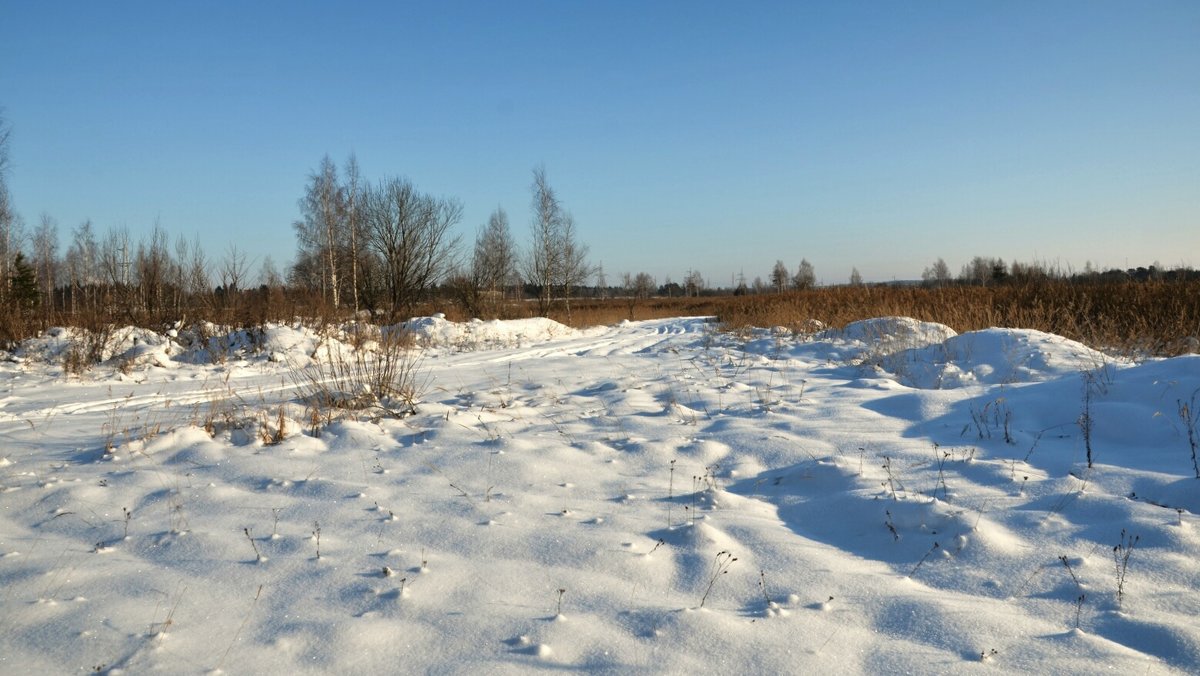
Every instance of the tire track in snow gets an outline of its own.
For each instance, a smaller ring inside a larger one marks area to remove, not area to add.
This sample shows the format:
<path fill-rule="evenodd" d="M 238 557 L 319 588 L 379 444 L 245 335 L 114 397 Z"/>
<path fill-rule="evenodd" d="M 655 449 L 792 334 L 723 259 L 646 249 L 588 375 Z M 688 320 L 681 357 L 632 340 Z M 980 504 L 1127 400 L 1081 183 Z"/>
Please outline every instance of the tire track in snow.
<path fill-rule="evenodd" d="M 622 324 L 597 335 L 556 340 L 535 347 L 509 348 L 484 357 L 482 352 L 472 352 L 437 358 L 436 361 L 454 368 L 466 368 L 481 365 L 547 359 L 568 356 L 583 356 L 604 357 L 620 354 L 633 354 L 667 348 L 669 344 L 685 340 L 690 336 L 700 336 L 710 329 L 710 323 L 705 318 L 686 318 L 684 319 L 652 320 Z"/>
<path fill-rule="evenodd" d="M 176 410 L 226 400 L 273 404 L 279 403 L 281 394 L 298 391 L 302 386 L 292 382 L 262 387 L 263 373 L 247 373 L 232 378 L 222 386 L 212 387 L 208 378 L 196 389 L 189 389 L 189 383 L 181 380 L 151 385 L 127 384 L 127 394 L 122 396 L 111 393 L 116 389 L 112 385 L 98 382 L 89 384 L 88 388 L 104 387 L 109 396 L 91 397 L 82 391 L 76 402 L 38 406 L 38 402 L 28 402 L 32 407 L 25 409 L 10 409 L 4 412 L 14 425 L 0 431 L 6 435 L 28 428 L 28 420 L 45 420 L 58 415 L 81 416 L 100 413 L 126 416 L 169 404 Z M 700 335 L 709 329 L 710 323 L 704 318 L 685 318 L 624 323 L 593 335 L 549 341 L 537 347 L 510 348 L 497 351 L 485 350 L 426 358 L 424 366 L 431 374 L 452 373 L 459 369 L 516 362 L 539 361 L 571 356 L 604 357 L 667 349 L 671 343 Z M 241 380 L 253 382 L 252 392 L 238 386 Z M 138 393 L 140 387 L 156 387 L 155 393 Z M 180 369 L 192 368 L 181 364 Z"/>

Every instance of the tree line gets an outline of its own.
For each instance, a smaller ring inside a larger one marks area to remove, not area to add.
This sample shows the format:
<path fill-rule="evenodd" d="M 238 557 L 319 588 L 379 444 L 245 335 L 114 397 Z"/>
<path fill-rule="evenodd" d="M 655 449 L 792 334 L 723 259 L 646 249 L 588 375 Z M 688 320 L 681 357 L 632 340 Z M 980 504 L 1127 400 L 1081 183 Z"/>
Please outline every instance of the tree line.
<path fill-rule="evenodd" d="M 362 177 L 354 154 L 339 168 L 327 155 L 308 176 L 298 203 L 299 218 L 295 220 L 296 254 L 282 274 L 270 257 L 254 262 L 234 243 L 217 259 L 210 259 L 199 239 L 171 238 L 157 221 L 148 235 L 135 240 L 124 226 L 101 232 L 88 219 L 71 230 L 65 251 L 59 251 L 59 224 L 47 213 L 29 230 L 15 209 L 8 186 L 10 125 L 0 115 L 0 344 L 9 344 L 56 323 L 93 326 L 121 323 L 152 325 L 204 320 L 227 324 L 247 324 L 297 316 L 330 318 L 360 312 L 390 320 L 403 319 L 431 300 L 456 301 L 472 316 L 499 315 L 504 307 L 531 298 L 539 315 L 569 304 L 593 272 L 572 214 L 566 209 L 541 166 L 532 171 L 530 240 L 524 249 L 517 246 L 505 209 L 498 207 L 478 231 L 471 251 L 455 232 L 464 210 L 460 200 L 423 193 L 408 178 L 387 176 L 372 182 Z"/>
<path fill-rule="evenodd" d="M 820 286 L 813 264 L 803 257 L 794 272 L 779 259 L 767 275 L 748 283 L 744 274 L 733 275 L 728 286 L 710 284 L 698 270 L 688 270 L 680 284 L 667 278 L 661 285 L 649 272 L 623 273 L 610 285 L 602 264 L 592 266 L 574 218 L 552 185 L 543 166 L 532 170 L 529 229 L 524 248 L 517 243 L 506 210 L 498 206 L 476 231 L 473 246 L 456 233 L 464 212 L 460 200 L 423 193 L 408 178 L 388 175 L 372 182 L 362 177 L 353 153 L 340 168 L 326 155 L 307 176 L 298 203 L 295 258 L 281 273 L 270 257 L 254 262 L 234 242 L 217 258 L 210 258 L 198 238 L 172 237 L 156 222 L 148 235 L 135 240 L 123 226 L 100 233 L 89 219 L 72 229 L 62 252 L 57 221 L 45 213 L 30 230 L 16 211 L 8 188 L 10 127 L 0 115 L 0 343 L 10 343 L 56 323 L 83 325 L 121 323 L 148 325 L 205 320 L 226 324 L 244 324 L 296 317 L 333 317 L 360 312 L 394 321 L 404 319 L 433 302 L 457 304 L 466 316 L 515 317 L 564 310 L 569 320 L 574 296 L 623 300 L 632 316 L 635 303 L 656 296 L 776 294 Z M 993 286 L 1051 281 L 1102 282 L 1198 279 L 1199 274 L 1189 268 L 1165 269 L 1160 265 L 1102 272 L 1088 263 L 1081 272 L 1039 262 L 1028 263 L 976 256 L 955 275 L 941 257 L 923 271 L 920 284 L 930 287 L 957 285 Z M 865 285 L 856 267 L 849 275 L 849 286 Z"/>
<path fill-rule="evenodd" d="M 453 297 L 471 314 L 493 313 L 501 302 L 523 298 L 528 291 L 536 300 L 538 313 L 545 315 L 555 303 L 562 303 L 569 313 L 571 295 L 589 278 L 588 247 L 580 241 L 573 216 L 565 209 L 542 167 L 534 168 L 531 189 L 531 225 L 528 246 L 523 251 L 517 247 L 505 210 L 499 206 L 477 233 L 472 250 L 465 252 L 462 238 L 452 232 L 462 219 L 463 205 L 456 199 L 422 193 L 407 177 L 385 177 L 372 184 L 361 180 L 356 159 L 352 154 L 341 171 L 327 155 L 310 175 L 300 205 L 302 217 L 294 223 L 298 246 L 295 261 L 288 271 L 289 286 L 315 295 L 335 310 L 346 309 L 403 318 L 439 293 Z"/>

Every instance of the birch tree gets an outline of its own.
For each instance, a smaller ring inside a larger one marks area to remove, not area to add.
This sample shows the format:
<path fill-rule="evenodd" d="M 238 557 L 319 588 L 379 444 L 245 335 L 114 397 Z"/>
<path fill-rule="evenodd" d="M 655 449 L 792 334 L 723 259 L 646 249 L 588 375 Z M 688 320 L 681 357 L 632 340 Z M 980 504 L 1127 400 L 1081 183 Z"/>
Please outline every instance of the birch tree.
<path fill-rule="evenodd" d="M 9 157 L 9 141 L 11 130 L 0 109 L 0 303 L 7 298 L 11 284 L 12 271 L 11 262 L 15 254 L 20 248 L 20 223 L 13 207 L 7 183 L 8 172 L 10 168 Z"/>
<path fill-rule="evenodd" d="M 71 291 L 70 311 L 73 316 L 80 311 L 78 296 L 82 296 L 85 309 L 91 310 L 96 307 L 96 291 L 100 282 L 99 273 L 98 247 L 91 221 L 87 219 L 72 232 L 72 241 L 66 256 L 66 273 Z"/>
<path fill-rule="evenodd" d="M 573 287 L 582 284 L 591 275 L 586 260 L 588 248 L 577 240 L 574 219 L 562 206 L 548 180 L 543 166 L 533 170 L 531 243 L 522 265 L 525 280 L 537 288 L 539 313 L 547 315 L 556 291 L 566 300 L 568 316 L 570 312 L 569 298 Z"/>
<path fill-rule="evenodd" d="M 362 229 L 362 205 L 360 175 L 356 155 L 352 152 L 347 161 L 345 171 L 346 176 L 345 197 L 346 228 L 349 241 L 349 260 L 351 271 L 351 285 L 353 300 L 353 309 L 356 315 L 360 308 L 359 293 L 359 277 L 360 245 Z"/>
<path fill-rule="evenodd" d="M 788 285 L 789 279 L 789 274 L 786 266 L 782 260 L 778 260 L 774 266 L 770 277 L 772 286 L 776 293 L 782 293 Z"/>
<path fill-rule="evenodd" d="M 814 287 L 816 283 L 815 271 L 811 263 L 803 257 L 796 273 L 792 279 L 792 287 L 799 290 L 809 289 Z"/>
<path fill-rule="evenodd" d="M 59 265 L 58 256 L 58 233 L 56 221 L 47 214 L 43 213 L 39 224 L 34 233 L 32 242 L 34 258 L 33 266 L 37 277 L 37 284 L 41 298 L 40 305 L 43 311 L 43 321 L 49 323 L 54 305 L 54 293 L 57 282 Z"/>
<path fill-rule="evenodd" d="M 346 211 L 345 192 L 338 179 L 337 168 L 329 156 L 325 155 L 316 171 L 310 174 L 304 197 L 299 202 L 302 218 L 293 224 L 297 235 L 299 249 L 298 258 L 303 259 L 308 258 L 321 261 L 321 291 L 331 302 L 335 309 L 340 306 L 341 299 L 340 294 L 338 243 L 343 232 Z"/>
<path fill-rule="evenodd" d="M 506 212 L 498 207 L 490 216 L 488 222 L 477 235 L 472 262 L 472 275 L 482 290 L 493 296 L 501 296 L 505 288 L 515 283 L 517 275 L 517 266 L 518 256 L 515 242 L 512 237 Z"/>

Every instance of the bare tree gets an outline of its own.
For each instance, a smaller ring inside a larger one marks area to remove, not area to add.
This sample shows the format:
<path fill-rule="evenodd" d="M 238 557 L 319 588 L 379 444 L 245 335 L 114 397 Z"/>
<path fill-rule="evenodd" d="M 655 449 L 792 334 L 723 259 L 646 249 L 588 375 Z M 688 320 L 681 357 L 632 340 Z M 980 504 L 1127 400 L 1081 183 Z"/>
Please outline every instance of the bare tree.
<path fill-rule="evenodd" d="M 11 127 L 7 121 L 3 114 L 3 108 L 0 108 L 0 186 L 6 186 L 5 178 L 10 168 L 9 141 L 11 133 Z"/>
<path fill-rule="evenodd" d="M 11 262 L 15 253 L 20 252 L 20 224 L 11 209 L 7 191 L 4 186 L 0 186 L 0 304 L 7 298 L 11 284 Z"/>
<path fill-rule="evenodd" d="M 640 299 L 649 299 L 653 294 L 657 285 L 654 277 L 645 272 L 640 272 L 635 276 L 633 288 L 635 296 Z"/>
<path fill-rule="evenodd" d="M 595 276 L 596 293 L 595 295 L 600 298 L 608 298 L 607 283 L 607 277 L 602 262 L 598 263 L 593 272 Z"/>
<path fill-rule="evenodd" d="M 922 274 L 922 279 L 925 285 L 930 286 L 941 286 L 947 284 L 953 280 L 948 266 L 944 260 L 939 257 L 934 264 L 924 270 Z"/>
<path fill-rule="evenodd" d="M 236 244 L 231 244 L 220 267 L 220 282 L 226 293 L 235 293 L 243 289 L 248 274 L 249 264 L 246 254 L 238 248 Z"/>
<path fill-rule="evenodd" d="M 231 244 L 219 268 L 220 288 L 219 300 L 231 313 L 237 313 L 240 306 L 241 294 L 248 279 L 250 263 L 245 252 L 241 251 L 236 244 Z"/>
<path fill-rule="evenodd" d="M 336 166 L 327 154 L 322 160 L 318 170 L 310 174 L 304 197 L 299 202 L 302 218 L 293 224 L 297 235 L 299 250 L 298 259 L 311 258 L 321 261 L 321 286 L 323 294 L 327 294 L 335 309 L 340 305 L 340 296 L 338 242 L 344 228 L 346 207 L 345 202 L 345 192 L 339 182 Z"/>
<path fill-rule="evenodd" d="M 197 236 L 193 241 L 187 266 L 188 288 L 190 293 L 196 296 L 206 297 L 212 292 L 212 287 L 207 257 Z"/>
<path fill-rule="evenodd" d="M 544 167 L 534 168 L 534 180 L 531 187 L 533 219 L 531 226 L 531 245 L 523 263 L 524 279 L 537 288 L 539 311 L 542 315 L 547 314 L 556 291 L 562 294 L 567 303 L 568 317 L 570 312 L 569 299 L 573 287 L 580 285 L 590 276 L 590 270 L 586 262 L 587 247 L 576 240 L 575 223 L 570 214 L 564 210 L 548 181 Z"/>
<path fill-rule="evenodd" d="M 20 228 L 21 224 L 12 204 L 12 200 L 8 189 L 7 178 L 10 167 L 9 158 L 9 140 L 12 129 L 3 116 L 0 108 L 0 301 L 4 301 L 8 295 L 11 284 L 12 273 L 11 264 L 15 254 L 20 250 L 21 237 Z"/>
<path fill-rule="evenodd" d="M 351 285 L 353 296 L 353 310 L 357 314 L 359 307 L 359 277 L 360 243 L 362 228 L 361 188 L 359 170 L 356 155 L 352 152 L 347 161 L 345 171 L 346 175 L 345 198 L 346 227 L 350 245 L 349 256 L 351 271 Z"/>
<path fill-rule="evenodd" d="M 788 285 L 790 277 L 786 265 L 780 260 L 777 261 L 773 268 L 770 276 L 771 284 L 776 293 L 782 293 Z"/>
<path fill-rule="evenodd" d="M 164 295 L 170 275 L 171 258 L 168 246 L 168 236 L 156 221 L 149 242 L 139 242 L 135 263 L 135 275 L 140 296 L 140 308 L 152 317 L 160 313 L 164 305 Z"/>
<path fill-rule="evenodd" d="M 502 295 L 506 288 L 516 283 L 518 255 L 515 242 L 511 234 L 507 215 L 503 209 L 498 207 L 490 216 L 488 222 L 477 235 L 472 262 L 472 277 L 479 288 L 494 300 Z"/>
<path fill-rule="evenodd" d="M 539 314 L 546 315 L 550 307 L 556 270 L 560 265 L 561 253 L 558 249 L 559 233 L 563 210 L 547 180 L 544 167 L 539 167 L 534 170 L 533 194 L 532 201 L 533 219 L 531 225 L 531 245 L 523 264 L 524 279 L 537 288 Z"/>
<path fill-rule="evenodd" d="M 129 281 L 129 233 L 125 227 L 109 229 L 101 245 L 99 259 L 102 273 L 105 283 L 114 286 L 126 285 Z"/>
<path fill-rule="evenodd" d="M 259 275 L 259 284 L 269 289 L 276 289 L 283 286 L 283 279 L 279 272 L 272 257 L 268 255 L 264 258 Z"/>
<path fill-rule="evenodd" d="M 435 198 L 419 193 L 408 179 L 393 178 L 382 181 L 364 194 L 364 214 L 368 244 L 379 256 L 393 316 L 400 311 L 410 311 L 425 292 L 440 281 L 454 266 L 460 239 L 451 236 L 450 229 L 461 219 L 462 205 L 456 200 Z"/>
<path fill-rule="evenodd" d="M 686 274 L 684 280 L 684 287 L 686 295 L 691 296 L 699 296 L 701 291 L 705 288 L 705 282 L 699 271 L 689 269 Z"/>
<path fill-rule="evenodd" d="M 173 311 L 177 317 L 183 317 L 185 310 L 185 302 L 188 292 L 188 281 L 187 264 L 190 256 L 188 240 L 180 234 L 175 241 L 175 256 L 170 262 L 168 277 L 171 289 L 172 305 Z"/>
<path fill-rule="evenodd" d="M 54 293 L 57 283 L 59 265 L 58 254 L 58 233 L 56 220 L 43 212 L 39 225 L 35 231 L 32 239 L 34 259 L 33 265 L 36 272 L 39 291 L 42 297 L 40 305 L 43 310 L 43 321 L 49 323 L 54 305 Z"/>
<path fill-rule="evenodd" d="M 325 289 L 323 259 L 310 252 L 298 251 L 295 260 L 288 266 L 287 275 L 288 284 L 295 288 L 309 291 L 318 292 L 324 295 Z"/>
<path fill-rule="evenodd" d="M 502 208 L 497 208 L 491 215 L 487 223 L 478 230 L 469 267 L 456 271 L 447 282 L 451 291 L 470 315 L 478 316 L 487 311 L 495 314 L 508 286 L 517 284 L 516 264 L 517 260 L 516 247 L 509 230 L 507 215 Z"/>
<path fill-rule="evenodd" d="M 811 263 L 806 259 L 802 259 L 796 274 L 792 279 L 792 287 L 799 290 L 809 289 L 814 287 L 816 283 L 815 271 Z"/>
<path fill-rule="evenodd" d="M 568 321 L 571 315 L 570 302 L 574 288 L 584 285 L 591 274 L 591 269 L 586 260 L 588 247 L 577 240 L 576 235 L 574 218 L 568 213 L 563 217 L 560 237 L 561 257 L 561 265 L 558 271 L 557 284 L 566 307 Z"/>
<path fill-rule="evenodd" d="M 985 285 L 994 280 L 998 281 L 1007 275 L 1007 268 L 1002 259 L 976 256 L 967 264 L 962 267 L 959 278 L 963 281 L 974 284 Z"/>
<path fill-rule="evenodd" d="M 124 313 L 132 319 L 131 269 L 132 263 L 130 256 L 130 236 L 126 227 L 110 228 L 100 246 L 99 257 L 100 271 L 106 286 L 106 303 L 111 306 L 105 310 L 116 310 Z"/>
<path fill-rule="evenodd" d="M 648 298 L 653 294 L 656 287 L 655 279 L 647 273 L 641 272 L 635 276 L 629 273 L 622 274 L 622 289 L 628 308 L 629 318 L 633 319 L 635 307 L 638 301 Z"/>
<path fill-rule="evenodd" d="M 849 282 L 851 286 L 862 286 L 863 280 L 861 275 L 856 267 L 852 267 Z"/>
<path fill-rule="evenodd" d="M 70 311 L 73 315 L 79 312 L 78 296 L 83 296 L 85 309 L 96 309 L 96 293 L 101 280 L 99 276 L 98 247 L 91 221 L 86 220 L 72 232 L 72 241 L 66 256 L 66 270 L 71 291 Z"/>

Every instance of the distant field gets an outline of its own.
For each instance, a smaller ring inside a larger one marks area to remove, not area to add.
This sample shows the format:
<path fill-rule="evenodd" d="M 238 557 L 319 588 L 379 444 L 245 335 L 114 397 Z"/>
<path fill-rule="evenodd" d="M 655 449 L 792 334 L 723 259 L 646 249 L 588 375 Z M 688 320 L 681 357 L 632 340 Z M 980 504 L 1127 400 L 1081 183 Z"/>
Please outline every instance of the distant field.
<path fill-rule="evenodd" d="M 1181 282 L 1091 283 L 1060 282 L 1026 285 L 981 286 L 949 286 L 938 288 L 876 286 L 840 287 L 759 295 L 645 299 L 632 306 L 622 299 L 573 301 L 570 318 L 561 307 L 550 314 L 554 319 L 577 326 L 611 323 L 623 319 L 652 319 L 686 315 L 714 315 L 727 328 L 782 326 L 805 331 L 814 319 L 834 328 L 851 322 L 881 316 L 898 315 L 945 324 L 960 332 L 992 327 L 1033 329 L 1061 335 L 1100 349 L 1133 354 L 1172 356 L 1200 350 L 1200 281 Z"/>

